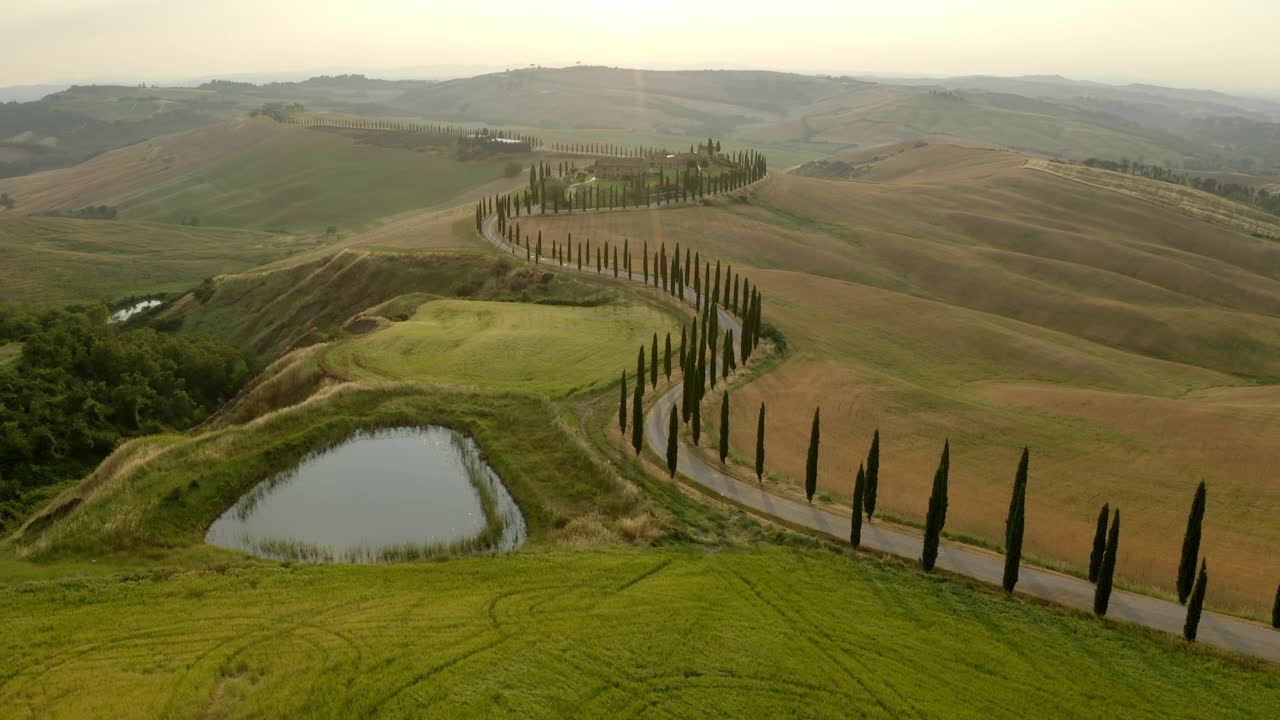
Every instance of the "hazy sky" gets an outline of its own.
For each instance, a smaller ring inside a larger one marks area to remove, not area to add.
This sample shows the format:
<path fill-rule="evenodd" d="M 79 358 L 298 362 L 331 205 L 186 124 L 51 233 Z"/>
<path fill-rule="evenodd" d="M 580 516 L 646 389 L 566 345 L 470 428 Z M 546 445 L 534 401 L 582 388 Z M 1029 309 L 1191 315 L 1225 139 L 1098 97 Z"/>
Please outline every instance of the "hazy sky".
<path fill-rule="evenodd" d="M 723 2 L 716 0 L 621 2 L 573 2 L 394 0 L 38 0 L 8 3 L 0 15 L 0 85 L 101 80 L 160 82 L 232 74 L 321 70 L 367 72 L 447 64 L 508 67 L 582 63 L 650 67 L 750 67 L 801 71 L 938 75 L 989 74 L 1060 74 L 1082 79 L 1155 82 L 1177 86 L 1280 89 L 1280 0 L 844 0 L 829 2 Z"/>

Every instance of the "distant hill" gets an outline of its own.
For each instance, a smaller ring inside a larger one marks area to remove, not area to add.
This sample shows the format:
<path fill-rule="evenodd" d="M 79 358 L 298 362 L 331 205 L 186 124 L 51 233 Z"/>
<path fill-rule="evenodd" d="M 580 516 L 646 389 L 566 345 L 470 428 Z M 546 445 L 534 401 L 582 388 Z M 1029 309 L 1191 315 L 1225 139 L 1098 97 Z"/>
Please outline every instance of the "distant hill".
<path fill-rule="evenodd" d="M 389 81 L 357 75 L 322 76 L 296 82 L 255 83 L 213 80 L 195 87 L 76 86 L 32 102 L 0 104 L 0 178 L 75 164 L 102 152 L 162 135 L 235 119 L 268 102 L 300 103 L 310 111 L 374 118 L 391 118 L 543 129 L 548 133 L 594 133 L 588 141 L 667 144 L 710 135 L 742 145 L 771 146 L 790 159 L 820 157 L 845 147 L 868 147 L 933 135 L 1068 159 L 1133 159 L 1183 169 L 1244 172 L 1280 178 L 1280 102 L 1208 91 L 1086 83 L 1050 76 L 1011 78 L 979 77 L 869 82 L 849 77 L 827 77 L 763 71 L 656 71 L 590 66 L 512 70 L 441 82 L 414 80 Z"/>

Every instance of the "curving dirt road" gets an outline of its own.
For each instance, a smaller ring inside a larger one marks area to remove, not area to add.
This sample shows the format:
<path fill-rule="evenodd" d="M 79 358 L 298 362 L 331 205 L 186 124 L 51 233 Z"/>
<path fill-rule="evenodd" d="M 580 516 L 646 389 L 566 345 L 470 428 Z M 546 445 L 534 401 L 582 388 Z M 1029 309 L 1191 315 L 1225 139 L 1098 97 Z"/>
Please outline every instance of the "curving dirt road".
<path fill-rule="evenodd" d="M 807 504 L 772 494 L 757 485 L 738 480 L 710 464 L 681 438 L 677 467 L 679 472 L 698 484 L 754 512 L 847 541 L 850 533 L 850 519 Z M 1280 631 L 1255 623 L 1205 611 L 1199 624 L 1198 640 L 1206 644 L 1274 662 L 1280 662 Z M 1075 609 L 1092 612 L 1095 586 L 1086 580 L 1022 563 L 1016 592 Z M 1107 617 L 1181 635 L 1186 609 L 1173 602 L 1116 589 L 1111 596 Z M 943 541 L 936 564 L 943 569 L 998 586 L 1002 583 L 1004 557 L 976 547 Z M 862 546 L 910 559 L 921 557 L 922 537 L 908 530 L 879 521 L 862 525 Z M 645 416 L 644 438 L 649 449 L 665 458 L 670 412 L 684 392 L 678 385 L 659 397 Z M 482 221 L 483 236 L 496 246 L 508 252 L 512 249 L 496 232 L 496 215 Z M 741 338 L 742 326 L 738 319 L 719 309 L 720 330 L 732 329 L 736 338 Z M 693 290 L 686 288 L 685 299 L 693 302 Z M 566 265 L 561 270 L 577 271 Z M 554 263 L 544 255 L 543 261 Z"/>

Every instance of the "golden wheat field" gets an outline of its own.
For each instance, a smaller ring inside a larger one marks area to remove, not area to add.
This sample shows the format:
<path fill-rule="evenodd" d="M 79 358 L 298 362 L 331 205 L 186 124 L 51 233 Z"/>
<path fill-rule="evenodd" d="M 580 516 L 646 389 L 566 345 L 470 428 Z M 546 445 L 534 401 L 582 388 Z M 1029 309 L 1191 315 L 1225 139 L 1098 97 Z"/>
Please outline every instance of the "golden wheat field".
<path fill-rule="evenodd" d="M 1183 527 L 1195 487 L 1202 478 L 1210 487 L 1204 551 L 1216 569 L 1210 604 L 1257 614 L 1270 607 L 1280 568 L 1269 549 L 1280 537 L 1280 526 L 1270 520 L 1280 501 L 1274 470 L 1280 460 L 1280 417 L 1273 383 L 1280 378 L 1280 245 L 1143 198 L 1028 167 L 1018 153 L 930 143 L 865 153 L 855 180 L 835 181 L 776 174 L 735 198 L 717 198 L 705 207 L 524 218 L 525 227 L 552 237 L 676 244 L 733 265 L 765 292 L 765 318 L 785 335 L 791 354 L 780 368 L 735 391 L 731 437 L 744 455 L 753 447 L 755 411 L 762 400 L 769 406 L 768 466 L 792 478 L 802 477 L 810 417 L 820 403 L 823 415 L 820 485 L 836 497 L 846 497 L 875 427 L 883 432 L 881 508 L 893 514 L 920 519 L 944 438 L 953 442 L 950 531 L 1000 542 L 1018 452 L 1026 445 L 1033 452 L 1027 551 L 1040 558 L 1078 566 L 1087 561 L 1094 519 L 1103 501 L 1121 508 L 1126 518 L 1119 568 L 1127 583 L 1172 588 Z"/>

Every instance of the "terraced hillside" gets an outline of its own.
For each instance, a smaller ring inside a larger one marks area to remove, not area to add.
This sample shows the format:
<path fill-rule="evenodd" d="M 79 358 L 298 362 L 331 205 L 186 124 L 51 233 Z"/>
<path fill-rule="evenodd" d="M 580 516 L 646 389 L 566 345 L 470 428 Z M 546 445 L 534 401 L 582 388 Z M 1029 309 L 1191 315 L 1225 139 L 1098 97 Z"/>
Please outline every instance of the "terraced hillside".
<path fill-rule="evenodd" d="M 783 332 L 793 353 L 782 366 L 736 392 L 732 428 L 735 447 L 753 448 L 755 409 L 764 400 L 771 412 L 766 455 L 786 486 L 802 476 L 812 408 L 823 408 L 822 488 L 836 497 L 848 497 L 853 475 L 877 426 L 884 439 L 880 506 L 893 515 L 922 518 L 938 450 L 947 436 L 953 443 L 950 530 L 993 540 L 1002 537 L 1009 486 L 1021 447 L 1033 449 L 1027 544 L 1030 554 L 1080 567 L 1086 562 L 1096 510 L 1106 500 L 1126 511 L 1119 570 L 1129 583 L 1169 588 L 1174 580 L 1181 534 L 1194 485 L 1203 477 L 1211 489 L 1204 550 L 1217 569 L 1209 603 L 1259 614 L 1270 607 L 1277 572 L 1269 549 L 1280 535 L 1268 518 L 1280 504 L 1271 469 L 1280 461 L 1273 438 L 1280 433 L 1274 383 L 1280 372 L 1280 244 L 1203 221 L 1143 198 L 1025 167 L 1027 158 L 1011 152 L 912 143 L 860 159 L 853 182 L 774 175 L 740 199 L 717 200 L 712 207 L 536 218 L 528 222 L 546 236 L 679 243 L 731 261 L 765 292 L 768 319 Z"/>

